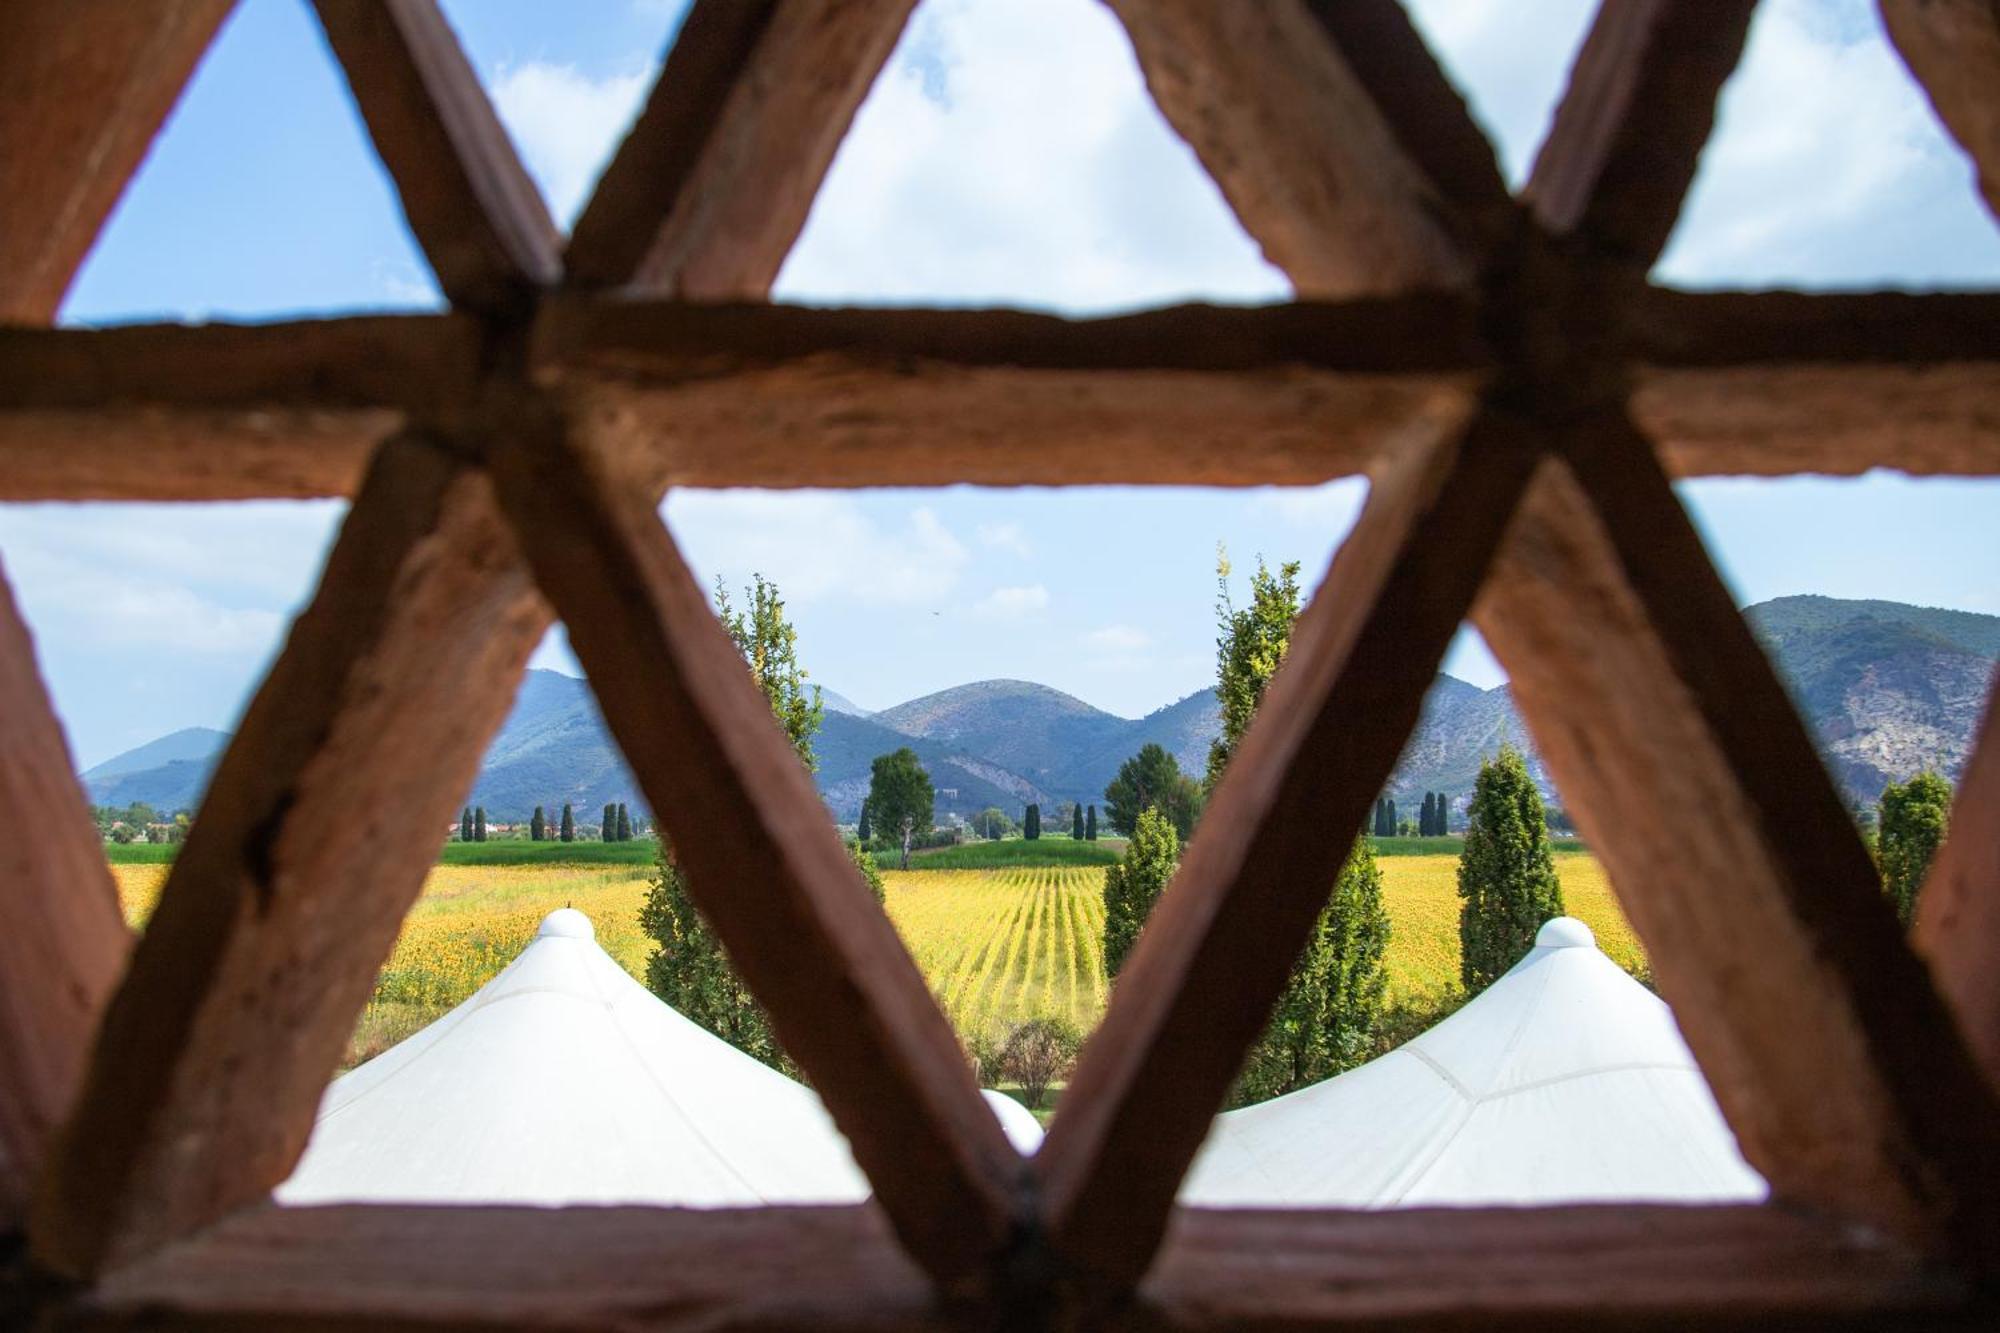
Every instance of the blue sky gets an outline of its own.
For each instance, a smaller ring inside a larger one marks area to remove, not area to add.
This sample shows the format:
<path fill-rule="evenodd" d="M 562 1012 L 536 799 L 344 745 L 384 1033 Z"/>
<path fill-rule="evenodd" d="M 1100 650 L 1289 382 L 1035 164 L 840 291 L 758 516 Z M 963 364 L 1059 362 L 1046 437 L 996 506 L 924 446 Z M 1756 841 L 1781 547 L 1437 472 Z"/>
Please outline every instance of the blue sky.
<path fill-rule="evenodd" d="M 791 301 L 1020 305 L 1083 314 L 1189 299 L 1266 302 L 1289 294 L 1150 104 L 1116 22 L 1089 0 L 926 0 L 842 150 L 776 294 Z M 1168 703 L 1211 681 L 1215 550 L 1303 561 L 1314 580 L 1359 507 L 1360 484 L 1297 492 L 1121 489 L 673 495 L 666 513 L 698 571 L 739 582 L 761 569 L 786 590 L 814 678 L 872 707 L 972 679 L 1005 675 L 1042 680 L 1126 716 Z M 243 0 L 81 273 L 62 314 L 67 323 L 290 317 L 303 312 L 435 308 L 438 297 L 302 0 Z M 1688 286 L 2000 287 L 2000 234 L 1976 201 L 1965 161 L 1942 135 L 1861 0 L 1767 0 L 1661 277 Z M 0 506 L 0 542 L 79 761 L 86 765 L 181 725 L 230 726 L 312 583 L 343 506 L 274 503 L 225 506 Z M 2000 613 L 2000 485 L 1874 477 L 1858 481 L 1700 482 L 1681 489 L 1745 603 L 1794 592 L 1878 596 Z M 683 5 L 659 0 L 447 0 L 446 8 L 559 218 L 570 219 L 644 93 Z M 1588 0 L 1421 0 L 1411 7 L 1520 180 L 1587 18 Z M 1487 686 L 1502 676 L 1469 635 L 1448 668 Z M 537 660 L 574 670 L 558 638 Z"/>

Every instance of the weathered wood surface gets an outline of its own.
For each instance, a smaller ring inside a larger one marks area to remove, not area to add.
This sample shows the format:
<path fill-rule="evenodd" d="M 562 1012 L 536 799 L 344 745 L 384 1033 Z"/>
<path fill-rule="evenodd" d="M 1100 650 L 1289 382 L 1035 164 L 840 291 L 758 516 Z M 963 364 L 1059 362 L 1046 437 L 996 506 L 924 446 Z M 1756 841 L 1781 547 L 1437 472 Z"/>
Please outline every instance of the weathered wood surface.
<path fill-rule="evenodd" d="M 446 296 L 456 308 L 498 314 L 527 314 L 536 292 L 560 280 L 562 237 L 435 0 L 315 0 L 315 6 L 378 152 L 396 185 L 404 213 Z"/>
<path fill-rule="evenodd" d="M 0 575 L 0 805 L 16 823 L 17 835 L 0 842 L 0 1237 L 23 1223 L 34 1177 L 79 1087 L 96 1024 L 124 966 L 131 943 L 100 839 L 77 783 L 70 752 L 37 669 L 33 644 L 4 575 Z"/>
<path fill-rule="evenodd" d="M 289 1174 L 307 1138 L 319 1100 L 485 747 L 511 702 L 519 675 L 548 622 L 483 477 L 418 439 L 386 445 L 339 536 L 314 601 L 301 616 L 226 751 L 97 1041 L 82 1097 L 42 1181 L 30 1225 L 34 1254 L 54 1271 L 83 1276 L 138 1256 L 257 1200 Z"/>
<path fill-rule="evenodd" d="M 1577 236 L 1600 255 L 1642 270 L 1649 268 L 1667 242 L 1712 130 L 1718 96 L 1741 54 L 1755 0 L 1603 0 L 1571 71 L 1569 82 L 1522 197 L 1542 226 L 1557 236 Z"/>
<path fill-rule="evenodd" d="M 1399 125 L 1386 119 L 1376 96 L 1392 89 L 1398 111 L 1430 110 L 1452 96 L 1427 55 L 1390 27 L 1375 0 L 1342 21 L 1337 4 L 1309 7 L 1297 0 L 1255 4 L 1214 4 L 1201 0 L 1110 0 L 1133 43 L 1151 95 L 1171 125 L 1191 146 L 1270 261 L 1285 271 L 1299 295 L 1310 298 L 1391 295 L 1419 288 L 1466 285 L 1477 272 L 1481 215 L 1460 216 L 1456 199 L 1499 180 L 1489 147 L 1482 156 L 1461 134 L 1448 139 L 1424 122 L 1409 128 L 1438 144 L 1436 162 L 1453 167 L 1449 191 L 1430 179 L 1398 138 Z M 1341 38 L 1362 49 L 1343 51 Z"/>
<path fill-rule="evenodd" d="M 47 0 L 11 0 L 0 7 L 0 323 L 50 323 L 99 231 L 227 13 L 233 0 L 150 0 L 142 4 Z"/>
<path fill-rule="evenodd" d="M 1972 161 L 1987 209 L 2000 218 L 2000 93 L 2000 12 L 1990 0 L 1879 0 L 1879 9 L 1892 42 L 1925 91 L 1941 121 Z"/>
<path fill-rule="evenodd" d="M 618 1328 L 898 1329 L 978 1327 L 993 1313 L 944 1309 L 872 1207 L 738 1210 L 342 1208 L 255 1209 L 110 1277 L 56 1320 L 60 1330 L 259 1328 L 460 1330 Z M 1964 1287 L 1869 1234 L 1772 1209 L 1623 1206 L 1370 1213 L 1179 1211 L 1158 1269 L 1129 1306 L 1078 1323 L 1129 1328 L 1662 1329 L 1978 1328 L 1982 1311 Z"/>
<path fill-rule="evenodd" d="M 501 495 L 539 582 L 568 626 L 571 646 L 588 672 L 605 717 L 686 872 L 690 893 L 766 1011 L 785 1049 L 811 1077 L 908 1251 L 949 1290 L 984 1281 L 1019 1221 L 1025 1168 L 978 1091 L 956 1037 L 907 951 L 840 841 L 808 774 L 668 535 L 649 488 L 604 468 L 590 453 L 551 440 L 502 450 L 493 460 Z"/>
<path fill-rule="evenodd" d="M 1367 505 L 1297 627 L 1285 662 L 1208 808 L 1203 825 L 1119 978 L 1108 1011 L 1080 1058 L 1044 1147 L 1035 1158 L 1053 1245 L 1085 1281 L 1116 1290 L 1138 1278 L 1154 1256 L 1180 1180 L 1269 1013 L 1350 849 L 1352 839 L 1416 723 L 1425 692 L 1482 579 L 1537 454 L 1520 423 L 1488 411 L 1461 438 L 1406 452 L 1373 478 Z"/>
<path fill-rule="evenodd" d="M 683 22 L 654 90 L 575 226 L 566 258 L 572 282 L 585 287 L 626 286 L 698 300 L 756 300 L 767 293 L 802 226 L 836 150 L 901 32 L 915 0 L 696 0 Z"/>
<path fill-rule="evenodd" d="M 1609 415 L 1564 441 L 1581 476 L 1552 461 L 1530 494 L 1478 606 L 1477 623 L 1504 666 L 1538 747 L 1648 949 L 1659 982 L 1745 1152 L 1780 1195 L 1991 1260 L 1995 1235 L 1992 1182 L 2000 1177 L 2000 1114 L 1957 1040 L 1947 1015 L 1884 901 L 1871 863 L 1785 692 L 1640 439 Z"/>
<path fill-rule="evenodd" d="M 1947 840 L 1933 862 L 1920 897 L 1913 943 L 1929 963 L 1935 983 L 1953 1012 L 1965 1041 L 1995 1090 L 2000 1090 L 2000 707 L 1989 698 L 1981 731 L 1961 776 Z"/>

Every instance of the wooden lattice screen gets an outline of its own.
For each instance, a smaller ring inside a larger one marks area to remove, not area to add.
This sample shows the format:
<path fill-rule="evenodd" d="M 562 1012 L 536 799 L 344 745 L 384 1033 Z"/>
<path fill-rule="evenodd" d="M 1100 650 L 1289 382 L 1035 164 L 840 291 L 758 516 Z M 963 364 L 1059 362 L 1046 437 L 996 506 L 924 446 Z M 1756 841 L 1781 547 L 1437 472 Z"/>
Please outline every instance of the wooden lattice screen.
<path fill-rule="evenodd" d="M 1099 1319 L 1201 1326 L 1987 1326 L 2000 1304 L 2000 728 L 1989 716 L 1912 950 L 1900 934 L 1834 786 L 1668 484 L 1672 475 L 2000 471 L 2000 295 L 1683 294 L 1649 285 L 1749 24 L 1752 0 L 1604 0 L 1525 191 L 1509 196 L 1488 145 L 1394 0 L 1115 0 L 1155 98 L 1300 297 L 1274 309 L 1182 308 L 1082 322 L 1003 312 L 784 309 L 764 299 L 840 139 L 904 25 L 912 0 L 696 0 L 649 102 L 569 238 L 556 230 L 433 0 L 318 0 L 320 18 L 452 312 L 225 327 L 47 328 L 99 226 L 224 15 L 230 0 L 9 0 L 0 11 L 0 499 L 354 497 L 321 583 L 236 734 L 145 937 L 133 948 L 18 613 L 0 593 L 0 805 L 37 836 L 0 843 L 0 1232 L 9 1274 L 0 1316 L 66 1327 L 782 1327 Z M 1019 1158 L 986 1108 L 915 966 L 867 893 L 657 515 L 664 487 L 1098 483 L 1305 484 L 1366 471 L 1371 493 L 1034 1159 Z M 1452 633 L 1469 613 L 1505 665 L 1536 739 L 1611 877 L 1746 1154 L 1774 1187 L 1769 1206 L 1300 1213 L 1175 1210 L 1173 1192 L 1277 992 L 1345 847 L 1395 760 Z M 711 919 L 875 1184 L 867 1207 L 744 1211 L 274 1206 L 340 1051 L 539 635 L 558 614 Z M 2000 205 L 2000 7 L 1987 0 L 1882 0 L 1892 36 Z"/>

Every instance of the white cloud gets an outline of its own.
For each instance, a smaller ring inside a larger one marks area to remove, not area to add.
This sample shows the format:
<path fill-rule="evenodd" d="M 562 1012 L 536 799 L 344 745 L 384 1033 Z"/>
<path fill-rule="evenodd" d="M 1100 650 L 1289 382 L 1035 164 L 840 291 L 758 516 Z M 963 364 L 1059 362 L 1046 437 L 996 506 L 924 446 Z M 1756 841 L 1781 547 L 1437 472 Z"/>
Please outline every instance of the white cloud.
<path fill-rule="evenodd" d="M 670 494 L 665 513 L 685 553 L 707 582 L 719 575 L 734 586 L 759 572 L 776 582 L 788 600 L 798 604 L 847 601 L 864 605 L 910 605 L 940 602 L 954 589 L 970 557 L 966 548 L 927 505 L 910 509 L 897 525 L 883 525 L 852 496 L 831 492 L 678 491 Z"/>
<path fill-rule="evenodd" d="M 1152 636 L 1138 628 L 1123 624 L 1111 624 L 1086 633 L 1082 638 L 1086 646 L 1101 653 L 1132 654 L 1140 652 L 1151 646 L 1153 642 Z"/>
<path fill-rule="evenodd" d="M 996 588 L 973 607 L 976 614 L 989 618 L 1006 619 L 1020 619 L 1045 610 L 1050 602 L 1049 590 L 1040 584 Z"/>
<path fill-rule="evenodd" d="M 573 221 L 656 77 L 657 68 L 649 66 L 626 73 L 593 78 L 568 65 L 531 61 L 501 69 L 488 84 L 499 114 L 558 221 L 566 226 Z"/>
<path fill-rule="evenodd" d="M 1032 550 L 1021 524 L 1014 522 L 982 522 L 977 525 L 975 535 L 982 546 L 1027 558 L 1032 557 Z"/>

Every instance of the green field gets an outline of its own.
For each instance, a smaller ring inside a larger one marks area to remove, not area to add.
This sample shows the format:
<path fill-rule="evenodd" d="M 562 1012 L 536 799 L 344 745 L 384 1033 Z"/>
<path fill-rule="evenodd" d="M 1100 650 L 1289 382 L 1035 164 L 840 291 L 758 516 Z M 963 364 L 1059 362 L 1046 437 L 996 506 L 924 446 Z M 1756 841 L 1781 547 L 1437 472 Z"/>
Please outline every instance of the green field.
<path fill-rule="evenodd" d="M 993 841 L 980 840 L 912 853 L 912 870 L 972 869 L 1039 866 L 1103 866 L 1117 862 L 1125 847 L 1123 838 L 1078 841 L 1065 836 L 1045 836 L 1033 841 L 1017 838 Z M 877 859 L 887 866 L 896 863 L 895 851 L 877 853 Z"/>
<path fill-rule="evenodd" d="M 1427 837 L 1385 837 L 1369 835 L 1377 857 L 1424 856 L 1447 856 L 1455 858 L 1463 853 L 1464 839 L 1462 835 Z M 1551 843 L 1558 854 L 1582 852 L 1586 850 L 1584 844 L 1577 838 L 1554 837 Z"/>
<path fill-rule="evenodd" d="M 123 844 L 112 842 L 104 844 L 108 862 L 113 865 L 162 865 L 171 863 L 179 849 L 178 844 L 136 842 Z"/>
<path fill-rule="evenodd" d="M 603 865 L 648 866 L 655 861 L 657 844 L 650 836 L 623 842 L 578 841 L 567 843 L 556 841 L 536 842 L 524 839 L 491 840 L 486 842 L 446 842 L 440 849 L 438 864 L 446 866 L 516 866 Z"/>

